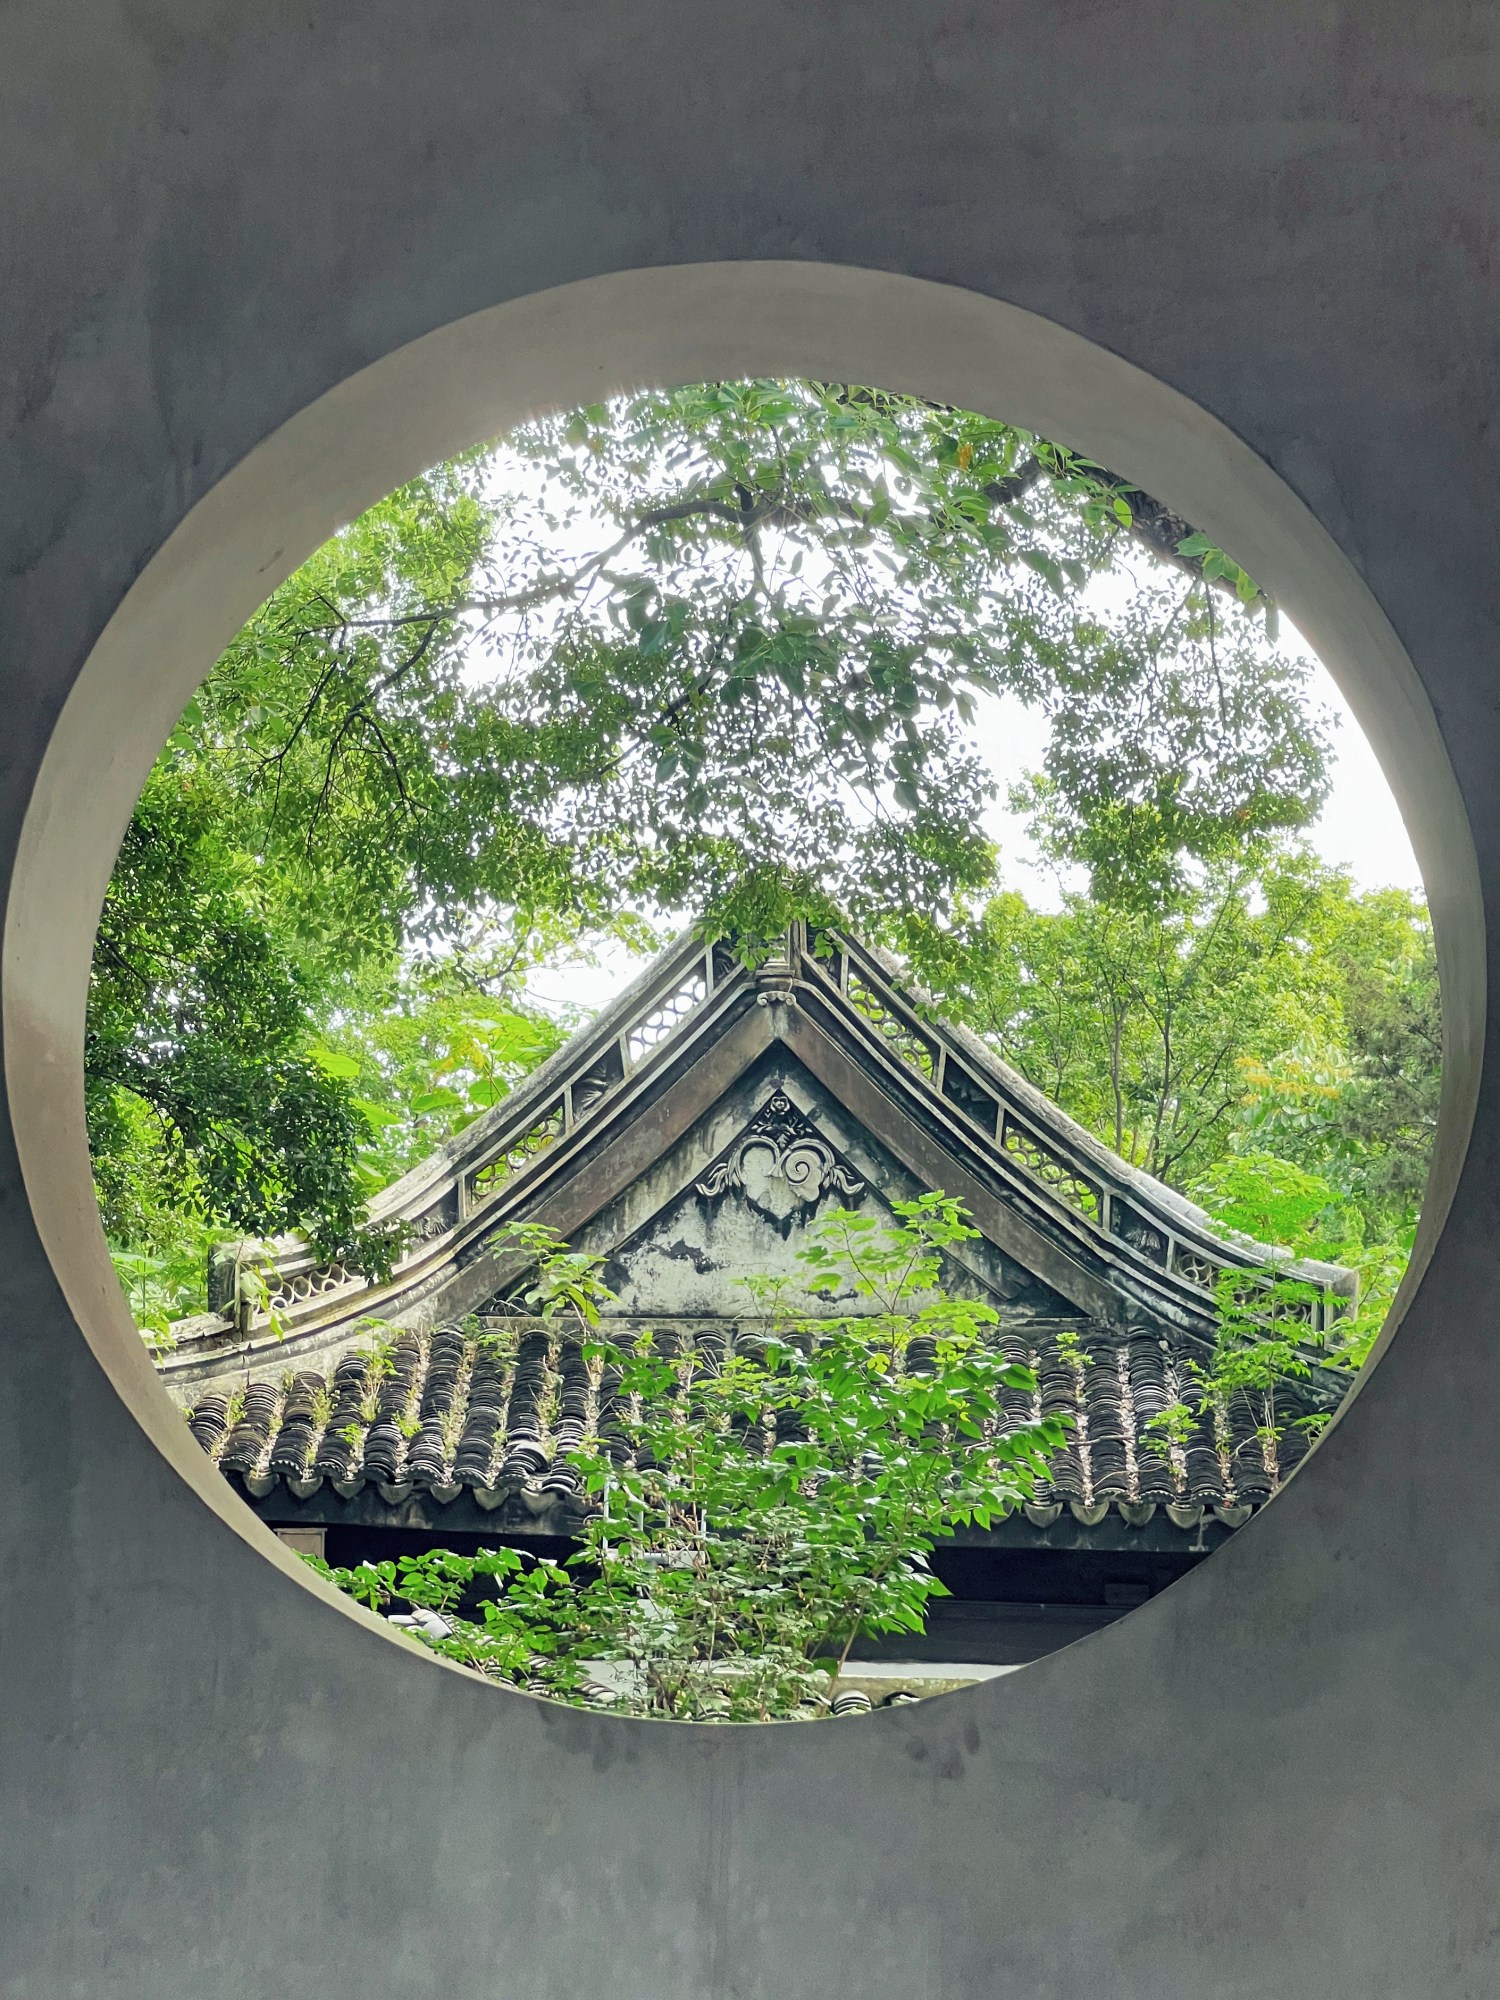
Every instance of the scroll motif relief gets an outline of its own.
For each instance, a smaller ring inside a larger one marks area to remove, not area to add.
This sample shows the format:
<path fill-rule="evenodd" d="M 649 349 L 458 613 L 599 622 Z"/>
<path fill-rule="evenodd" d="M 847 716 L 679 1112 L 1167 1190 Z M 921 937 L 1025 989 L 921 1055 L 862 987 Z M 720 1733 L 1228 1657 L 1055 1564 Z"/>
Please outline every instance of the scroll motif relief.
<path fill-rule="evenodd" d="M 769 1098 L 739 1139 L 709 1167 L 696 1184 L 697 1194 L 712 1199 L 775 1179 L 781 1181 L 803 1204 L 812 1205 L 831 1189 L 854 1201 L 862 1196 L 868 1184 L 818 1131 L 784 1093 L 777 1092 Z"/>

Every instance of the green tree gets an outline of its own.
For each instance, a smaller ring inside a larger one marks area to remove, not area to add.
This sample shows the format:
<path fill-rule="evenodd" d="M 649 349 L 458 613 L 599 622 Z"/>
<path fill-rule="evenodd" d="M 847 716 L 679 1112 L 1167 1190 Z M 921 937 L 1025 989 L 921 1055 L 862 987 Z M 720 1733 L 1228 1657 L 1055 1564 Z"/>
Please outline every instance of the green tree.
<path fill-rule="evenodd" d="M 371 1194 L 384 1188 L 509 1094 L 514 1085 L 560 1046 L 577 1020 L 543 1013 L 526 1003 L 523 987 L 505 971 L 458 956 L 372 968 L 350 986 L 316 1053 L 322 1067 L 348 1084 L 368 1134 L 358 1157 L 361 1182 Z"/>
<path fill-rule="evenodd" d="M 1332 1002 L 1328 1032 L 1242 1066 L 1247 1092 L 1232 1136 L 1236 1152 L 1189 1190 L 1223 1222 L 1256 1233 L 1245 1219 L 1251 1203 L 1269 1204 L 1281 1217 L 1261 1239 L 1353 1268 L 1360 1282 L 1359 1305 L 1338 1324 L 1339 1359 L 1357 1365 L 1368 1355 L 1404 1275 L 1415 1235 L 1435 1136 L 1441 1078 L 1441 1022 L 1434 947 L 1429 916 L 1420 899 L 1397 889 L 1357 896 L 1335 875 L 1305 949 Z M 1301 1174 L 1304 1200 L 1322 1205 L 1297 1221 L 1286 1206 Z"/>
<path fill-rule="evenodd" d="M 1312 948 L 1325 924 L 1325 904 L 1346 896 L 1346 886 L 1306 854 L 1280 854 L 1259 871 L 1225 861 L 1152 907 L 1114 905 L 1077 890 L 1065 895 L 1059 912 L 1037 912 L 1013 891 L 994 897 L 974 924 L 928 944 L 921 961 L 947 1010 L 976 1029 L 1023 1075 L 1132 1163 L 1181 1188 L 1234 1143 L 1249 1090 L 1245 1070 L 1314 1033 L 1325 1039 L 1339 1031 L 1338 999 L 1327 962 Z"/>
<path fill-rule="evenodd" d="M 511 1549 L 464 1558 L 447 1551 L 324 1574 L 376 1608 L 404 1600 L 419 1639 L 461 1663 L 566 1699 L 584 1699 L 600 1664 L 614 1669 L 616 1705 L 629 1712 L 686 1720 L 813 1718 L 857 1635 L 921 1630 L 926 1602 L 944 1591 L 928 1564 L 937 1537 L 971 1520 L 987 1525 L 1026 1499 L 1064 1433 L 1058 1420 L 1026 1421 L 1035 1378 L 994 1340 L 995 1309 L 945 1294 L 940 1287 L 942 1252 L 975 1234 L 955 1202 L 936 1194 L 896 1205 L 893 1226 L 847 1210 L 825 1217 L 805 1255 L 810 1289 L 843 1295 L 851 1284 L 868 1310 L 813 1321 L 786 1315 L 775 1286 L 754 1285 L 761 1325 L 720 1353 L 643 1339 L 627 1351 L 596 1337 L 601 1289 L 592 1262 L 531 1231 L 543 1268 L 533 1303 L 589 1334 L 601 1373 L 599 1434 L 568 1455 L 598 1507 L 577 1554 L 564 1563 L 534 1562 Z"/>
<path fill-rule="evenodd" d="M 1038 799 L 1055 847 L 1090 866 L 1102 895 L 1138 902 L 1175 893 L 1193 863 L 1307 823 L 1322 796 L 1326 744 L 1299 665 L 1264 644 L 1254 584 L 1200 535 L 1098 467 L 1000 422 L 862 388 L 754 381 L 631 396 L 521 428 L 499 452 L 476 452 L 419 478 L 352 524 L 281 587 L 235 639 L 178 726 L 112 885 L 103 935 L 126 952 L 144 896 L 178 941 L 175 958 L 135 953 L 136 979 L 117 977 L 101 948 L 90 1047 L 95 1057 L 135 1037 L 133 1067 L 97 1071 L 92 1136 L 106 1186 L 128 1148 L 120 1092 L 160 1105 L 184 1059 L 151 1023 L 176 1008 L 178 1040 L 193 1024 L 177 995 L 219 993 L 222 1024 L 243 984 L 245 1034 L 212 1034 L 217 1055 L 167 1128 L 176 1181 L 219 1226 L 294 1226 L 366 1263 L 382 1246 L 353 1244 L 361 1122 L 353 1100 L 378 1101 L 372 1078 L 317 1059 L 418 961 L 527 961 L 570 940 L 636 929 L 643 913 L 687 910 L 753 946 L 797 915 L 846 917 L 893 940 L 949 916 L 990 880 L 994 857 L 981 821 L 992 787 L 972 731 L 980 700 L 1008 692 L 1043 706 L 1053 727 Z M 196 963 L 198 873 L 170 859 L 199 838 L 204 802 L 236 923 L 258 927 L 263 955 Z M 273 981 L 302 1008 L 303 1030 L 259 1031 Z M 1126 559 L 1144 545 L 1167 559 L 1134 579 Z"/>
<path fill-rule="evenodd" d="M 1368 1351 L 1406 1269 L 1434 1138 L 1440 1082 L 1441 1024 L 1431 926 L 1421 900 L 1399 890 L 1356 894 L 1347 876 L 1297 849 L 1263 850 L 1258 869 L 1216 867 L 1154 908 L 1114 905 L 1075 891 L 1057 912 L 1035 912 L 1013 891 L 996 896 L 972 925 L 924 942 L 918 960 L 946 1011 L 977 1029 L 1023 1074 L 1122 1155 L 1201 1202 L 1222 1227 L 1292 1254 L 1351 1266 L 1361 1282 L 1358 1307 L 1342 1319 L 1329 1357 L 1358 1363 Z M 1244 1349 L 1244 1314 L 1262 1311 L 1250 1301 L 1228 1302 L 1237 1355 Z"/>
<path fill-rule="evenodd" d="M 353 1179 L 362 1127 L 347 1094 L 306 1051 L 309 984 L 276 924 L 258 908 L 245 857 L 227 840 L 213 791 L 159 765 L 129 828 L 97 938 L 86 1042 L 86 1087 L 98 1185 L 107 1227 L 163 1250 L 154 1219 L 165 1196 L 187 1226 L 207 1218 L 246 1232 L 269 1234 L 310 1221 L 320 1248 L 336 1256 L 358 1236 L 360 1203 Z"/>
<path fill-rule="evenodd" d="M 1430 916 L 1420 898 L 1399 889 L 1354 896 L 1345 890 L 1330 900 L 1317 949 L 1323 977 L 1338 999 L 1338 1039 L 1294 1046 L 1245 1072 L 1252 1093 L 1245 1119 L 1246 1144 L 1292 1158 L 1324 1176 L 1360 1211 L 1369 1242 L 1412 1239 L 1435 1137 L 1441 1081 L 1441 1010 Z"/>

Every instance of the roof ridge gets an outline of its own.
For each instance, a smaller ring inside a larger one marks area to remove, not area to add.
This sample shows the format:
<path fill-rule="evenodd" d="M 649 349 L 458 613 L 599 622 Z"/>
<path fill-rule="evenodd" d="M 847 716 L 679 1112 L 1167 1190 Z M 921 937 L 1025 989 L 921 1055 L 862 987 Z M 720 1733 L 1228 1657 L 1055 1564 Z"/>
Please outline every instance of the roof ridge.
<path fill-rule="evenodd" d="M 996 1082 L 1026 1105 L 1033 1116 L 1061 1131 L 1079 1151 L 1157 1206 L 1174 1212 L 1182 1221 L 1227 1248 L 1259 1254 L 1260 1261 L 1325 1282 L 1354 1276 L 1348 1267 L 1315 1259 L 1299 1258 L 1282 1246 L 1268 1245 L 1243 1232 L 1228 1230 L 1188 1197 L 1120 1156 L 1004 1059 L 1002 1055 L 972 1029 L 948 1015 L 939 1000 L 916 981 L 894 953 L 841 930 L 840 939 L 877 963 L 899 995 L 916 1011 L 924 1013 L 976 1063 L 988 1069 Z"/>
<path fill-rule="evenodd" d="M 733 942 L 686 930 L 660 951 L 619 996 L 507 1096 L 390 1185 L 371 1203 L 374 1216 L 404 1221 L 410 1237 L 393 1279 L 373 1286 L 340 1266 L 323 1269 L 296 1239 L 269 1245 L 274 1281 L 263 1329 L 253 1314 L 232 1334 L 223 1320 L 182 1324 L 177 1352 L 158 1357 L 165 1373 L 178 1376 L 215 1364 L 226 1340 L 243 1352 L 294 1332 L 304 1343 L 330 1336 L 368 1301 L 397 1314 L 455 1283 L 504 1223 L 638 1108 L 727 1031 L 740 1034 L 750 1001 L 768 1009 L 769 1032 L 795 1049 L 806 1010 L 796 991 L 822 996 L 823 1027 L 848 1040 L 840 1059 L 891 1081 L 870 1038 L 941 1120 L 943 1131 L 997 1177 L 986 1234 L 1003 1248 L 1001 1207 L 1031 1247 L 1015 1254 L 1062 1260 L 1085 1288 L 1080 1294 L 1044 1263 L 1034 1269 L 1090 1312 L 1100 1308 L 1089 1288 L 1111 1285 L 1174 1316 L 1214 1317 L 1213 1290 L 1226 1269 L 1269 1269 L 1308 1283 L 1320 1294 L 1353 1292 L 1353 1273 L 1221 1231 L 1201 1208 L 1115 1154 L 944 1010 L 892 955 L 840 929 L 812 933 L 800 922 L 790 927 L 781 950 L 757 968 Z M 1321 1298 L 1307 1308 L 1314 1328 L 1328 1318 Z"/>

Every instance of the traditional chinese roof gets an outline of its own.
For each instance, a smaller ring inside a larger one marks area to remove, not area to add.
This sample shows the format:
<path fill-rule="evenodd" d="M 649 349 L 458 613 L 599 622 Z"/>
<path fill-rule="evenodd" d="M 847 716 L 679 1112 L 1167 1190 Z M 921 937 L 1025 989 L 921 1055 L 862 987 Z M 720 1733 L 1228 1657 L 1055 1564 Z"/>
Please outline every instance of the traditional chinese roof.
<path fill-rule="evenodd" d="M 578 1341 L 535 1319 L 518 1316 L 399 1335 L 379 1357 L 351 1349 L 327 1377 L 304 1370 L 211 1390 L 197 1397 L 189 1418 L 193 1436 L 254 1502 L 265 1502 L 281 1489 L 297 1520 L 558 1535 L 576 1535 L 584 1517 L 578 1477 L 565 1456 L 587 1438 L 601 1436 L 623 1457 L 610 1375 L 594 1380 Z M 1280 1437 L 1262 1432 L 1251 1404 L 1234 1402 L 1221 1419 L 1197 1415 L 1184 1442 L 1170 1445 L 1149 1427 L 1154 1416 L 1194 1396 L 1179 1343 L 1149 1331 L 1049 1324 L 999 1330 L 997 1346 L 1037 1375 L 1036 1395 L 1013 1393 L 1008 1413 L 1016 1423 L 1059 1414 L 1072 1418 L 1069 1436 L 1020 1524 L 1029 1530 L 1098 1531 L 1112 1516 L 1117 1529 L 1170 1528 L 1169 1545 L 1215 1524 L 1236 1527 L 1301 1462 L 1311 1439 L 1295 1417 L 1334 1406 L 1343 1383 L 1291 1396 Z M 701 1345 L 710 1364 L 723 1345 L 718 1328 L 657 1323 L 655 1332 L 670 1346 Z M 1077 1345 L 1059 1343 L 1062 1331 L 1076 1332 Z"/>
<path fill-rule="evenodd" d="M 410 1249 L 385 1284 L 316 1265 L 294 1241 L 274 1246 L 273 1319 L 238 1305 L 183 1325 L 160 1369 L 218 1463 L 262 1503 L 277 1485 L 303 1509 L 374 1521 L 563 1532 L 576 1515 L 571 1472 L 557 1461 L 573 1436 L 609 1415 L 576 1350 L 518 1312 L 528 1261 L 506 1238 L 507 1224 L 538 1221 L 605 1259 L 621 1326 L 648 1324 L 676 1341 L 723 1343 L 744 1309 L 732 1281 L 749 1270 L 797 1276 L 796 1251 L 810 1222 L 831 1204 L 884 1203 L 939 1189 L 964 1201 L 980 1236 L 954 1256 L 944 1281 L 996 1303 L 1002 1341 L 1038 1372 L 1041 1410 L 1070 1410 L 1076 1425 L 1028 1525 L 1049 1535 L 1159 1519 L 1185 1535 L 1219 1512 L 1230 1525 L 1275 1487 L 1307 1449 L 1297 1418 L 1331 1410 L 1347 1384 L 1324 1367 L 1282 1396 L 1276 1439 L 1244 1407 L 1170 1452 L 1149 1428 L 1153 1416 L 1186 1399 L 1215 1334 L 1214 1286 L 1222 1271 L 1277 1263 L 1318 1290 L 1306 1322 L 1311 1342 L 1351 1275 L 1219 1235 L 1201 1210 L 1111 1153 L 992 1053 L 903 985 L 888 961 L 847 937 L 794 932 L 774 960 L 747 970 L 727 947 L 684 938 L 508 1098 L 385 1192 L 374 1216 L 410 1225 Z M 377 1380 L 367 1354 L 371 1316 L 401 1327 Z"/>

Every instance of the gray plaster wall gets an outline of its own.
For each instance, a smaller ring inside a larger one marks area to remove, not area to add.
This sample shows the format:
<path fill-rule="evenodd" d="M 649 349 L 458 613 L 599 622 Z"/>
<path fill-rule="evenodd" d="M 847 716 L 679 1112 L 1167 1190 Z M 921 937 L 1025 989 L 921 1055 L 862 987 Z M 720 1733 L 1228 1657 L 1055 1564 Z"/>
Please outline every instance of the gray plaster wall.
<path fill-rule="evenodd" d="M 749 1318 L 756 1308 L 742 1281 L 747 1273 L 779 1281 L 782 1309 L 808 1315 L 875 1311 L 876 1304 L 847 1283 L 832 1293 L 806 1291 L 803 1256 L 832 1210 L 849 1206 L 893 1224 L 892 1203 L 930 1192 L 780 1047 L 728 1090 L 702 1119 L 573 1239 L 576 1247 L 606 1257 L 601 1274 L 618 1301 L 606 1313 L 650 1321 L 653 1316 Z M 737 1184 L 705 1194 L 700 1184 L 717 1159 L 731 1154 L 774 1093 L 784 1093 L 859 1185 L 853 1194 L 830 1184 L 801 1186 L 777 1169 L 768 1149 L 753 1149 Z M 1077 1319 L 1078 1310 L 982 1237 L 944 1259 L 944 1288 L 954 1295 L 983 1298 L 1006 1309 L 1007 1318 Z"/>
<path fill-rule="evenodd" d="M 6 1108 L 0 1119 L 0 1462 L 5 1526 L 0 1664 L 0 1993 L 32 2000 L 206 2000 L 278 1993 L 747 2000 L 1001 1996 L 1486 1996 L 1500 1986 L 1500 1509 L 1496 1078 L 1482 1009 L 1484 932 L 1440 747 L 1460 782 L 1484 884 L 1500 883 L 1495 259 L 1500 20 L 1492 7 L 1388 0 L 903 0 L 441 0 L 293 6 L 285 0 L 13 0 L 0 16 L 0 370 L 7 438 L 0 494 L 0 860 L 7 885 Z M 623 270 L 783 259 L 791 275 L 572 293 L 491 361 L 495 411 L 657 370 L 819 365 L 1004 404 L 1015 323 L 951 301 L 917 341 L 928 294 L 819 274 L 850 266 L 964 287 L 1058 322 L 1051 374 L 1013 377 L 1021 400 L 1072 432 L 1216 531 L 1336 650 L 1403 782 L 1439 901 L 1453 1047 L 1447 1226 L 1384 1361 L 1303 1474 L 1213 1561 L 1108 1632 L 987 1687 L 857 1722 L 769 1732 L 637 1724 L 547 1708 L 429 1663 L 322 1597 L 194 1467 L 126 1333 L 87 1207 L 76 1087 L 83 965 L 109 847 L 188 671 L 341 514 L 483 424 L 461 374 L 400 373 L 402 344 L 525 295 Z M 1423 708 L 1336 544 L 1409 651 L 1433 708 Z M 350 377 L 406 381 L 424 425 Z"/>

